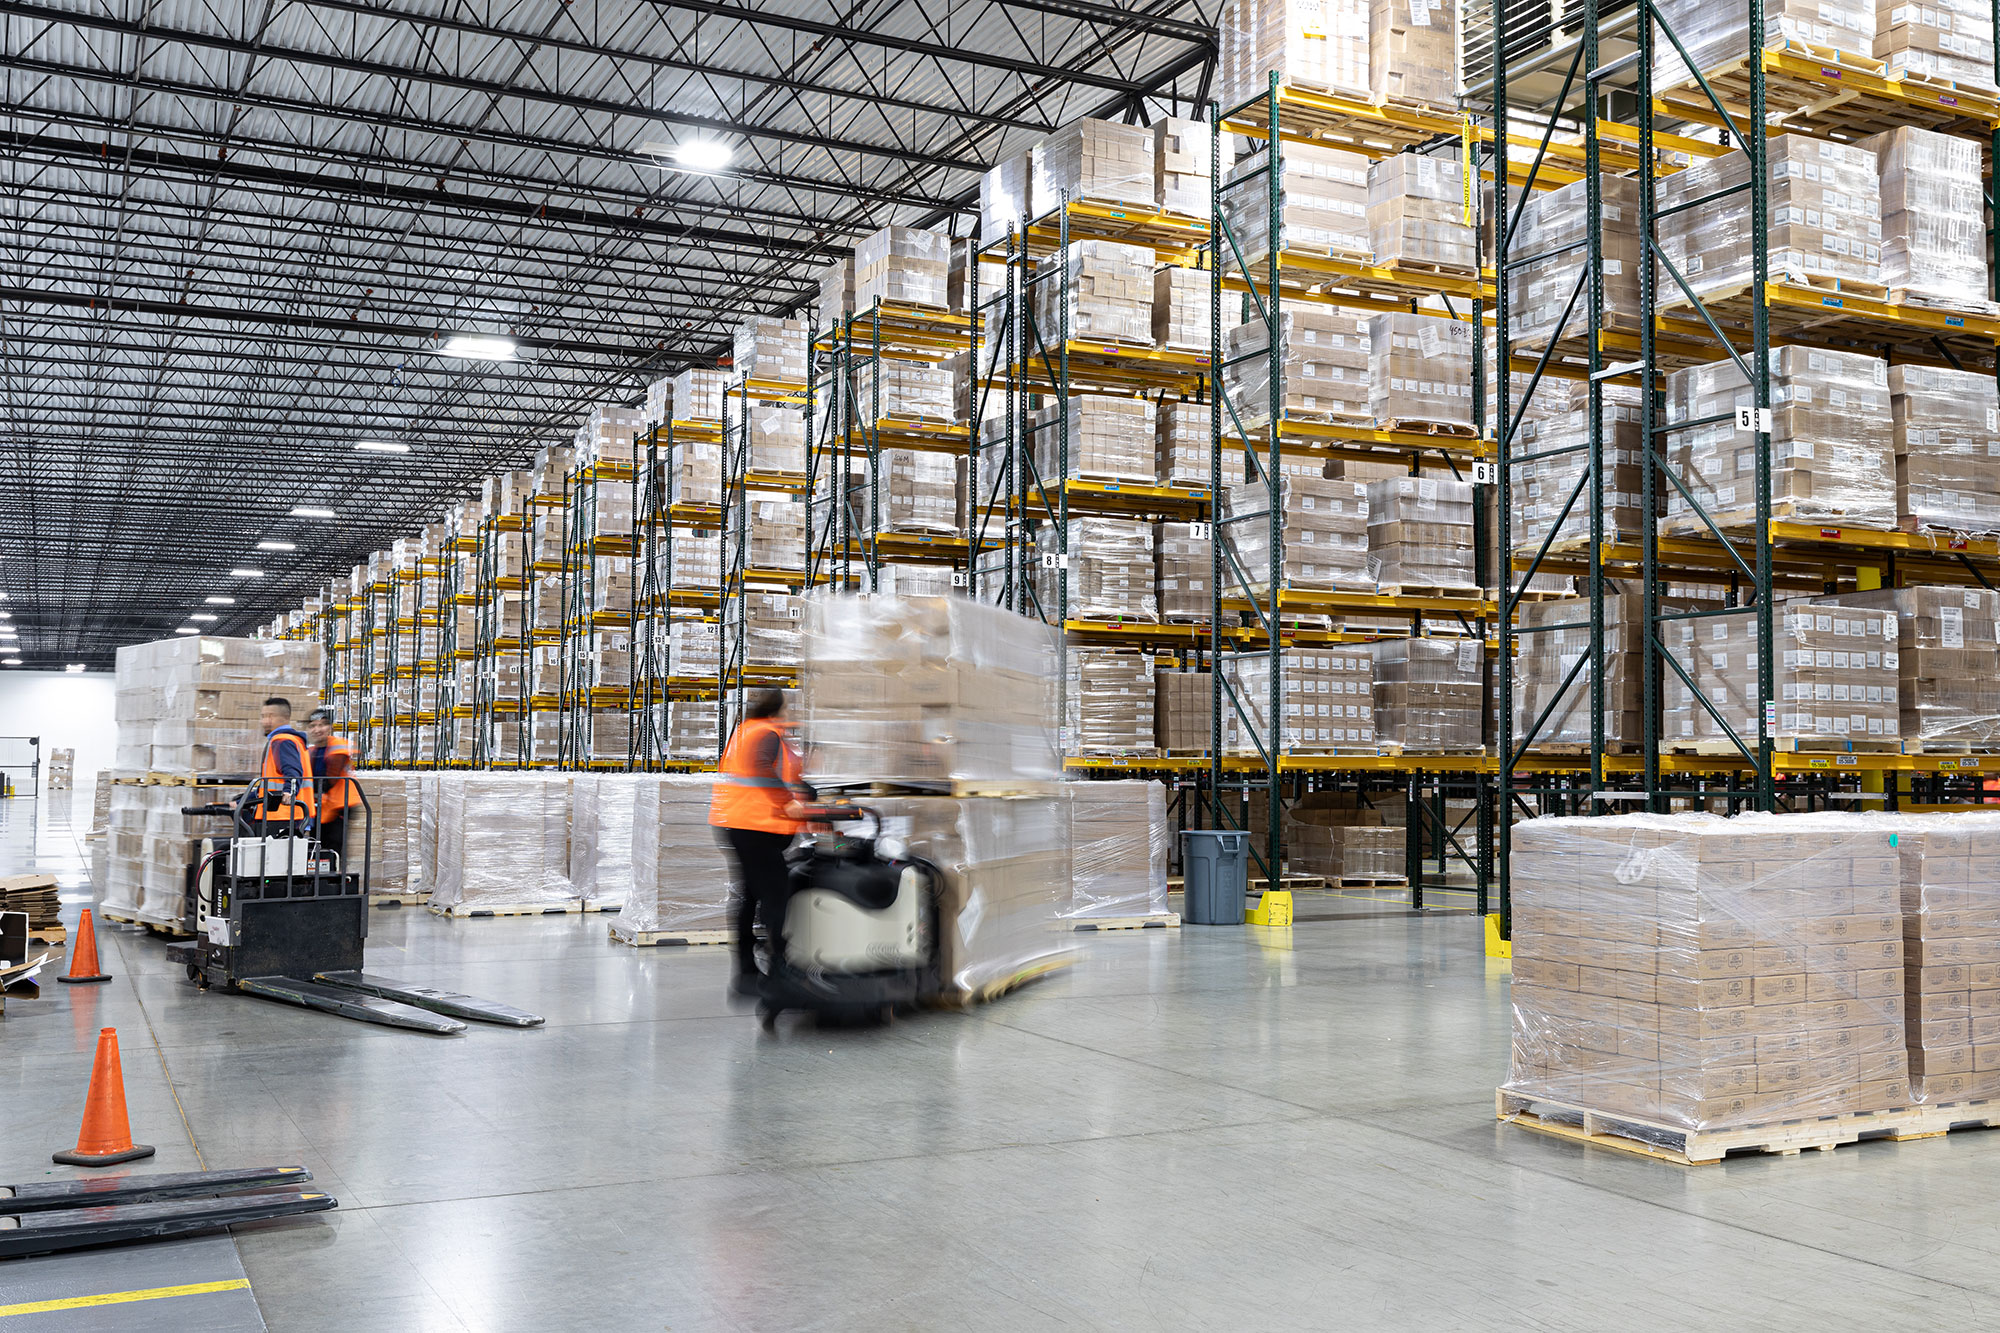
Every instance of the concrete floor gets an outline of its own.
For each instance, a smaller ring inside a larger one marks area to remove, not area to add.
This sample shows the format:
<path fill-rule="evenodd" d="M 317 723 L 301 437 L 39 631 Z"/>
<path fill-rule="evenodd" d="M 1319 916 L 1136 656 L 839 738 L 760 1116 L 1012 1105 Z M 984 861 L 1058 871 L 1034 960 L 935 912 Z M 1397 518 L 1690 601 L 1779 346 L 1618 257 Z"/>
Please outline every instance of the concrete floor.
<path fill-rule="evenodd" d="M 516 1002 L 549 1015 L 546 1029 L 428 1038 L 193 989 L 164 965 L 158 944 L 113 931 L 110 986 L 10 1011 L 0 1179 L 34 1176 L 73 1134 L 95 1028 L 118 1024 L 136 1132 L 161 1146 L 160 1167 L 302 1161 L 343 1204 L 335 1215 L 241 1230 L 233 1241 L 267 1326 L 278 1330 L 815 1329 L 1770 1329 L 1979 1327 L 2000 1313 L 2000 1132 L 1685 1169 L 1545 1138 L 1492 1121 L 1492 1090 L 1506 1066 L 1508 974 L 1482 957 L 1477 922 L 1466 915 L 1412 917 L 1381 903 L 1305 902 L 1291 931 L 1213 928 L 1086 938 L 1079 966 L 982 1009 L 858 1031 L 820 1031 L 788 1018 L 775 1039 L 725 1004 L 719 952 L 614 949 L 600 917 L 445 922 L 420 912 L 375 912 L 370 968 Z M 85 1292 L 159 1285 L 157 1251 L 109 1251 L 67 1274 Z M 20 1322 L 49 1329 L 140 1328 L 128 1307 Z M 169 1300 L 190 1327 L 236 1327 L 216 1296 Z M 0 1266 L 0 1293 L 48 1287 L 49 1260 Z"/>

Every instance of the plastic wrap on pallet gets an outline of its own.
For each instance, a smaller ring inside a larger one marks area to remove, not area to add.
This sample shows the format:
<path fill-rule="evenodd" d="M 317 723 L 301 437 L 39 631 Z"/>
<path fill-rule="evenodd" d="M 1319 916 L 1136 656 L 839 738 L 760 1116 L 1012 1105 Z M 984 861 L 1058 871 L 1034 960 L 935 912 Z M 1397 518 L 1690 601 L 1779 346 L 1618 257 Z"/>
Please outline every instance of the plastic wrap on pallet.
<path fill-rule="evenodd" d="M 265 742 L 260 720 L 262 700 L 273 695 L 290 699 L 297 720 L 318 706 L 324 648 L 316 642 L 189 636 L 118 648 L 115 665 L 116 751 L 120 767 L 193 775 L 259 771 Z"/>
<path fill-rule="evenodd" d="M 1991 7 L 1976 0 L 1929 0 L 1920 4 L 1877 0 L 1874 54 L 1885 63 L 1888 78 L 1916 76 L 1926 80 L 1944 82 L 1991 96 L 1995 87 L 1993 17 Z"/>
<path fill-rule="evenodd" d="M 672 403 L 677 420 L 720 420 L 722 416 L 722 402 L 728 378 L 727 373 L 719 369 L 691 367 L 673 376 Z"/>
<path fill-rule="evenodd" d="M 1278 465 L 1284 534 L 1280 573 L 1285 586 L 1300 589 L 1373 589 L 1374 583 L 1368 572 L 1368 505 L 1366 484 L 1322 477 L 1318 463 L 1286 459 Z M 1271 492 L 1266 484 L 1258 482 L 1226 489 L 1223 521 L 1214 531 L 1231 544 L 1252 593 L 1268 594 L 1271 553 L 1269 522 L 1256 516 L 1230 521 L 1236 515 L 1256 515 L 1268 510 Z M 1238 577 L 1226 573 L 1224 592 L 1234 592 Z"/>
<path fill-rule="evenodd" d="M 1059 902 L 1058 916 L 1071 921 L 1165 915 L 1168 911 L 1166 802 L 1164 789 L 1159 782 L 1145 780 L 1075 781 L 1064 785 L 1072 873 L 1066 896 Z"/>
<path fill-rule="evenodd" d="M 1371 363 L 1369 319 L 1329 307 L 1304 309 L 1288 306 L 1279 312 L 1278 413 L 1287 418 L 1361 421 L 1371 417 L 1369 380 Z M 1251 430 L 1269 423 L 1272 413 L 1269 323 L 1260 317 L 1236 326 L 1227 333 L 1228 355 L 1222 376 L 1231 411 L 1224 411 L 1224 435 L 1233 435 L 1238 425 Z"/>
<path fill-rule="evenodd" d="M 1547 540 L 1556 543 L 1588 539 L 1590 532 L 1590 499 L 1578 486 L 1590 463 L 1588 394 L 1579 382 L 1544 380 L 1523 407 L 1509 409 L 1521 413 L 1513 449 L 1525 460 L 1510 468 L 1510 540 L 1517 555 L 1534 556 Z M 1604 532 L 1636 538 L 1642 531 L 1643 500 L 1642 410 L 1636 386 L 1604 385 L 1601 415 L 1602 505 Z M 1657 497 L 1656 509 L 1663 507 L 1663 497 Z"/>
<path fill-rule="evenodd" d="M 667 629 L 667 649 L 671 675 L 679 677 L 710 678 L 717 675 L 720 659 L 720 627 L 714 620 L 674 620 Z"/>
<path fill-rule="evenodd" d="M 1521 255 L 1534 258 L 1509 272 L 1510 335 L 1517 347 L 1541 347 L 1550 341 L 1587 335 L 1591 306 L 1587 280 L 1588 181 L 1579 180 L 1558 189 L 1530 195 L 1522 208 L 1513 244 Z M 1639 309 L 1638 181 L 1601 174 L 1599 184 L 1604 328 L 1636 329 Z"/>
<path fill-rule="evenodd" d="M 1029 152 L 1023 152 L 1001 159 L 982 176 L 980 188 L 980 238 L 983 244 L 989 245 L 1006 240 L 1010 227 L 1018 230 L 1027 221 L 1037 216 L 1032 195 L 1033 175 Z"/>
<path fill-rule="evenodd" d="M 1346 875 L 1350 839 L 1358 846 L 1383 827 L 1381 812 L 1349 792 L 1309 792 L 1285 807 L 1280 822 L 1286 869 L 1295 874 L 1315 875 L 1336 881 Z M 1262 810 L 1252 809 L 1249 827 L 1258 828 L 1266 817 Z M 1403 868 L 1399 857 L 1394 870 L 1385 873 L 1400 875 Z M 1403 829 L 1392 830 L 1400 838 Z"/>
<path fill-rule="evenodd" d="M 1155 590 L 1156 573 L 1153 524 L 1138 520 L 1088 518 L 1070 520 L 1067 568 L 1067 618 L 1074 620 L 1113 620 L 1157 623 L 1159 614 Z M 1055 561 L 1037 558 L 1034 583 L 1040 606 L 1052 617 L 1058 604 L 1058 577 L 1063 571 Z M 1037 532 L 1037 557 L 1059 555 L 1054 526 L 1045 526 Z"/>
<path fill-rule="evenodd" d="M 1467 205 L 1463 164 L 1456 158 L 1404 153 L 1370 163 L 1368 174 L 1368 230 L 1376 266 L 1474 273 L 1478 262 L 1478 238 Z"/>
<path fill-rule="evenodd" d="M 1265 91 L 1271 71 L 1281 72 L 1288 84 L 1367 97 L 1370 92 L 1370 15 L 1367 0 L 1227 0 L 1219 24 L 1219 98 L 1225 109 Z"/>
<path fill-rule="evenodd" d="M 1767 228 L 1768 270 L 1773 280 L 1882 282 L 1882 186 L 1876 154 L 1866 147 L 1782 134 L 1768 140 L 1769 224 Z M 1701 161 L 1660 180 L 1658 236 L 1662 256 L 1699 297 L 1745 286 L 1754 278 L 1747 156 L 1739 152 Z M 1688 304 L 1681 284 L 1662 272 L 1659 295 L 1663 309 Z"/>
<path fill-rule="evenodd" d="M 752 590 L 730 600 L 722 610 L 731 637 L 742 642 L 745 665 L 767 667 L 790 667 L 798 662 L 802 598 L 790 593 Z"/>
<path fill-rule="evenodd" d="M 1040 622 L 962 597 L 896 597 L 873 595 L 805 598 L 801 679 L 809 777 L 817 784 L 983 782 L 1010 784 L 1056 778 L 1061 771 L 1056 742 L 1054 632 Z"/>
<path fill-rule="evenodd" d="M 1028 422 L 1037 474 L 1046 483 L 1062 477 L 1123 481 L 1149 485 L 1157 481 L 1157 430 L 1155 405 L 1147 399 L 1093 394 L 1070 395 L 1067 414 L 1058 402 L 1031 411 Z"/>
<path fill-rule="evenodd" d="M 893 417 L 952 422 L 954 414 L 952 371 L 944 363 L 882 357 L 856 361 L 853 374 L 855 420 L 871 424 L 880 419 Z"/>
<path fill-rule="evenodd" d="M 1474 497 L 1473 483 L 1445 478 L 1407 476 L 1367 482 L 1370 573 L 1383 587 L 1477 588 L 1473 529 Z"/>
<path fill-rule="evenodd" d="M 816 327 L 822 333 L 838 328 L 854 308 L 854 260 L 850 257 L 835 261 L 818 270 L 819 296 L 816 312 Z"/>
<path fill-rule="evenodd" d="M 879 301 L 943 308 L 946 304 L 950 238 L 944 233 L 903 226 L 888 226 L 870 235 L 855 246 L 854 310 L 865 313 Z"/>
<path fill-rule="evenodd" d="M 805 567 L 805 505 L 798 495 L 749 490 L 734 498 L 725 515 L 724 560 L 734 567 L 738 562 L 740 534 L 748 535 L 740 553 L 742 566 L 759 571 L 802 571 Z"/>
<path fill-rule="evenodd" d="M 662 539 L 656 559 L 659 587 L 664 588 L 713 590 L 719 587 L 722 546 L 721 533 L 713 531 L 677 531 L 673 533 L 670 546 Z"/>
<path fill-rule="evenodd" d="M 1242 653 L 1224 660 L 1224 672 L 1237 703 L 1224 699 L 1224 745 L 1231 753 L 1256 754 L 1265 746 L 1284 753 L 1373 748 L 1377 742 L 1374 718 L 1371 659 L 1368 644 L 1282 649 L 1281 733 L 1271 723 L 1271 662 L 1267 652 Z M 1237 711 L 1238 705 L 1248 717 L 1248 727 Z"/>
<path fill-rule="evenodd" d="M 1592 687 L 1590 662 L 1591 641 L 1589 600 L 1578 598 L 1520 604 L 1518 612 L 1518 656 L 1513 669 L 1515 694 L 1512 724 L 1515 745 L 1589 745 L 1592 741 Z M 1639 592 L 1622 588 L 1608 591 L 1603 599 L 1603 735 L 1607 743 L 1636 745 L 1642 740 L 1644 715 L 1642 654 L 1645 631 L 1644 599 Z M 1687 609 L 1685 603 L 1661 601 L 1662 611 Z"/>
<path fill-rule="evenodd" d="M 635 778 L 631 821 L 630 888 L 617 922 L 621 930 L 637 932 L 676 931 L 721 931 L 731 929 L 731 867 L 708 819 L 714 779 L 708 775 L 641 775 Z"/>
<path fill-rule="evenodd" d="M 667 376 L 648 383 L 644 413 L 649 426 L 661 424 L 674 419 L 673 406 L 673 393 L 674 377 Z"/>
<path fill-rule="evenodd" d="M 1680 52 L 1685 50 L 1694 70 L 1706 73 L 1742 63 L 1751 47 L 1747 7 L 1725 0 L 1662 0 L 1658 15 L 1663 26 L 1670 26 L 1677 40 L 1655 43 L 1653 86 L 1656 94 L 1693 82 L 1693 73 Z M 1789 40 L 1869 57 L 1877 35 L 1877 0 L 1772 0 L 1765 7 L 1764 47 L 1779 47 Z"/>
<path fill-rule="evenodd" d="M 1073 938 L 1055 930 L 1062 886 L 1071 880 L 1068 828 L 1061 795 L 1023 797 L 872 797 L 868 805 L 880 813 L 886 849 L 926 859 L 943 871 L 945 884 L 939 911 L 940 973 L 946 995 L 961 999 L 978 999 L 1028 973 L 1068 961 Z"/>
<path fill-rule="evenodd" d="M 931 450 L 880 449 L 880 483 L 874 494 L 876 520 L 881 531 L 955 533 L 959 525 L 958 471 L 956 457 Z M 868 458 L 860 456 L 849 459 L 851 503 L 859 524 L 865 528 L 870 503 Z M 837 465 L 821 463 L 822 487 L 814 493 L 815 505 L 831 503 Z"/>
<path fill-rule="evenodd" d="M 1030 305 L 1038 337 L 1052 346 L 1062 339 L 1138 347 L 1153 346 L 1154 251 L 1149 246 L 1104 240 L 1072 240 L 1066 248 L 1036 262 Z"/>
<path fill-rule="evenodd" d="M 798 408 L 754 405 L 749 409 L 748 428 L 750 451 L 747 470 L 767 474 L 804 474 L 806 470 L 805 426 L 803 413 Z"/>
<path fill-rule="evenodd" d="M 1213 610 L 1213 556 L 1209 525 L 1168 521 L 1159 523 L 1155 538 L 1158 551 L 1158 606 L 1162 619 L 1172 622 L 1206 622 Z"/>
<path fill-rule="evenodd" d="M 1369 160 L 1361 154 L 1334 147 L 1287 142 L 1281 150 L 1278 213 L 1283 250 L 1365 260 L 1372 250 L 1367 218 Z M 1247 268 L 1253 278 L 1268 279 L 1265 265 L 1269 255 L 1272 204 L 1268 184 L 1268 148 L 1259 147 L 1228 165 L 1220 208 L 1229 233 L 1223 261 L 1227 270 Z"/>
<path fill-rule="evenodd" d="M 717 708 L 715 700 L 673 700 L 667 707 L 667 753 L 671 759 L 688 762 L 714 762 L 719 754 L 719 741 L 716 722 Z"/>
<path fill-rule="evenodd" d="M 2000 955 L 2000 895 L 1989 869 L 2000 855 L 2000 821 L 1981 813 L 1875 815 L 1870 825 L 1887 827 L 1900 859 L 1905 1012 L 1902 1022 L 1914 1098 L 1933 1107 L 2000 1096 Z"/>
<path fill-rule="evenodd" d="M 900 597 L 948 596 L 963 590 L 953 586 L 954 570 L 945 565 L 886 562 L 877 567 L 877 592 Z"/>
<path fill-rule="evenodd" d="M 1161 485 L 1207 489 L 1211 481 L 1211 458 L 1214 421 L 1211 404 L 1169 400 L 1156 406 L 1156 475 Z"/>
<path fill-rule="evenodd" d="M 571 803 L 568 851 L 568 876 L 578 899 L 601 906 L 622 905 L 632 894 L 634 883 L 634 826 L 637 801 L 643 788 L 659 780 L 652 775 L 578 773 L 571 776 Z"/>
<path fill-rule="evenodd" d="M 1156 711 L 1154 736 L 1157 747 L 1170 753 L 1207 753 L 1214 744 L 1211 722 L 1214 715 L 1212 677 L 1207 671 L 1162 670 L 1155 674 Z"/>
<path fill-rule="evenodd" d="M 1894 617 L 1898 635 L 1883 664 L 1897 677 L 1901 737 L 1952 747 L 1987 748 L 2000 741 L 2000 638 L 1996 638 L 1996 614 L 2000 614 L 2000 594 L 1978 588 L 1919 586 L 1843 594 L 1815 600 L 1822 605 L 1881 612 Z"/>
<path fill-rule="evenodd" d="M 1904 127 L 1862 140 L 1859 145 L 1875 154 L 1879 163 L 1882 227 L 1881 280 L 1892 290 L 1924 303 L 1980 312 L 1991 311 L 1981 145 L 1972 140 L 1912 127 Z M 1987 69 L 1991 71 L 1990 20 L 1988 16 Z"/>
<path fill-rule="evenodd" d="M 1047 137 L 1032 155 L 1032 196 L 1037 212 L 1046 213 L 1064 202 L 1091 201 L 1148 209 L 1155 205 L 1154 152 L 1151 131 L 1144 127 L 1088 118 L 1076 120 Z"/>
<path fill-rule="evenodd" d="M 1369 56 L 1370 88 L 1376 99 L 1420 103 L 1452 113 L 1458 107 L 1457 6 L 1450 0 L 1371 0 L 1369 29 L 1370 39 Z"/>
<path fill-rule="evenodd" d="M 1882 360 L 1854 353 L 1788 346 L 1770 349 L 1771 436 L 1770 489 L 1774 516 L 1886 529 L 1896 521 L 1894 450 L 1887 365 Z M 1667 422 L 1703 422 L 1667 436 L 1668 466 L 1719 526 L 1754 523 L 1756 516 L 1756 436 L 1738 428 L 1737 412 L 1754 406 L 1751 385 L 1734 359 L 1676 371 L 1667 380 Z M 1666 522 L 1669 533 L 1707 533 L 1708 527 L 1678 485 L 1669 487 Z"/>
<path fill-rule="evenodd" d="M 1212 341 L 1213 289 L 1212 274 L 1202 270 L 1170 265 L 1158 269 L 1153 275 L 1152 344 L 1165 349 L 1193 351 L 1207 356 Z"/>
<path fill-rule="evenodd" d="M 1896 510 L 1898 525 L 1911 530 L 1935 529 L 1979 533 L 2000 532 L 2000 403 L 1991 374 L 1917 365 L 1890 366 L 1888 377 L 1896 468 Z"/>
<path fill-rule="evenodd" d="M 438 774 L 436 882 L 430 904 L 437 908 L 494 910 L 561 905 L 578 900 L 568 875 L 569 773 L 457 773 Z"/>
<path fill-rule="evenodd" d="M 1386 827 L 1358 827 L 1349 830 L 1342 851 L 1339 873 L 1344 879 L 1370 879 L 1401 878 L 1405 876 L 1407 865 L 1407 828 Z"/>
<path fill-rule="evenodd" d="M 413 854 L 418 837 L 416 825 L 421 813 L 416 777 L 394 772 L 367 772 L 355 779 L 366 802 L 367 814 L 358 820 L 350 816 L 349 851 L 350 870 L 359 872 L 361 854 L 359 825 L 365 823 L 368 831 L 367 857 L 371 891 L 395 893 L 414 891 L 422 885 L 421 866 L 413 876 Z"/>
<path fill-rule="evenodd" d="M 596 403 L 578 431 L 573 446 L 580 467 L 595 464 L 631 465 L 634 457 L 634 437 L 648 430 L 649 419 L 643 410 Z"/>
<path fill-rule="evenodd" d="M 1513 828 L 1513 1057 L 1506 1091 L 1608 1116 L 1624 1116 L 1681 1130 L 1708 1130 L 1897 1108 L 1911 1104 L 1905 1044 L 1905 966 L 1898 849 L 1892 831 L 1868 816 L 1746 816 L 1728 821 L 1706 816 L 1624 815 L 1527 820 Z"/>
<path fill-rule="evenodd" d="M 1212 214 L 1212 167 L 1215 137 L 1211 126 L 1204 122 L 1168 117 L 1153 122 L 1154 201 L 1161 210 L 1196 218 L 1207 224 Z M 1224 154 L 1229 153 L 1233 138 L 1227 135 L 1221 137 Z"/>
<path fill-rule="evenodd" d="M 731 371 L 737 377 L 787 384 L 803 384 L 806 377 L 806 323 L 805 319 L 755 316 L 736 326 L 734 337 Z"/>
<path fill-rule="evenodd" d="M 1375 316 L 1370 323 L 1369 414 L 1385 429 L 1441 427 L 1458 428 L 1470 433 L 1472 426 L 1472 337 L 1469 323 L 1422 314 L 1396 313 Z"/>
<path fill-rule="evenodd" d="M 1773 610 L 1772 677 L 1777 690 L 1774 738 L 1822 741 L 1895 741 L 1900 735 L 1899 684 L 1899 634 L 1896 614 L 1885 609 L 1787 604 Z M 1754 749 L 1758 728 L 1758 637 L 1756 611 L 1746 610 L 1680 622 L 1666 631 L 1667 646 L 1689 679 L 1670 669 L 1665 674 L 1663 731 L 1668 741 L 1729 741 L 1730 732 Z"/>
<path fill-rule="evenodd" d="M 1413 752 L 1475 750 L 1483 744 L 1484 694 L 1484 649 L 1481 640 L 1470 638 L 1394 638 L 1371 643 L 1375 723 L 1378 740 Z"/>
<path fill-rule="evenodd" d="M 1064 728 L 1067 754 L 1081 756 L 1150 753 L 1155 712 L 1153 663 L 1149 654 L 1136 650 L 1105 649 L 1074 649 L 1067 655 L 1069 675 Z"/>

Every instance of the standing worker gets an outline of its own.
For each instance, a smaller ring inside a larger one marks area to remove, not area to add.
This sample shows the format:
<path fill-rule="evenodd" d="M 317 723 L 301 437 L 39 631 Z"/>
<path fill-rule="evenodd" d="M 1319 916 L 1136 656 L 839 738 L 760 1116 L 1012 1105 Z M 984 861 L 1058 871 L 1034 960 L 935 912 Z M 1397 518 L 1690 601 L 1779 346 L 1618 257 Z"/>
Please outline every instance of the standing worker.
<path fill-rule="evenodd" d="M 736 870 L 735 930 L 737 935 L 737 970 L 732 989 L 739 994 L 758 995 L 762 978 L 755 955 L 754 919 L 762 915 L 773 961 L 782 956 L 782 917 L 787 895 L 789 870 L 784 856 L 802 822 L 786 811 L 797 801 L 815 795 L 803 781 L 802 759 L 790 738 L 783 691 L 770 688 L 751 695 L 744 720 L 733 730 L 720 762 L 711 803 L 710 821 L 733 857 Z"/>
<path fill-rule="evenodd" d="M 353 751 L 349 742 L 334 731 L 332 711 L 319 707 L 308 716 L 306 730 L 310 743 L 311 768 L 318 802 L 321 846 L 339 856 L 342 871 L 346 868 L 346 819 L 350 810 L 360 803 L 357 783 L 347 777 L 353 765 Z"/>
<path fill-rule="evenodd" d="M 289 699 L 273 696 L 263 701 L 260 720 L 267 739 L 261 764 L 262 798 L 256 817 L 268 824 L 290 825 L 295 835 L 310 832 L 317 813 L 308 738 L 291 724 L 291 707 Z"/>

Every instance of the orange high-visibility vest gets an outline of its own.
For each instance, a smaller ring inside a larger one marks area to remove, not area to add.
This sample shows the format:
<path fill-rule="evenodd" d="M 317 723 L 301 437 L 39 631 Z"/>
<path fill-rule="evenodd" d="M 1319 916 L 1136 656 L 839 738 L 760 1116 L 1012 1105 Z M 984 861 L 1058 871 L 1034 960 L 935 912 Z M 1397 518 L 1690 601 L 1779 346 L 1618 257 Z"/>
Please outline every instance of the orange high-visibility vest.
<path fill-rule="evenodd" d="M 262 798 L 256 804 L 256 816 L 270 822 L 294 822 L 314 819 L 317 804 L 311 779 L 312 770 L 310 752 L 305 736 L 295 731 L 282 727 L 269 735 L 263 758 L 261 775 L 265 780 L 262 787 Z M 277 750 L 282 745 L 294 748 L 304 777 L 297 794 L 288 800 L 280 795 L 287 780 L 278 762 Z M 270 803 L 276 798 L 275 808 Z"/>
<path fill-rule="evenodd" d="M 349 807 L 360 804 L 356 781 L 345 777 L 352 767 L 353 751 L 349 742 L 336 733 L 330 735 L 324 750 L 322 781 L 315 783 L 321 817 L 329 820 L 343 815 Z"/>
<path fill-rule="evenodd" d="M 802 823 L 783 814 L 785 806 L 795 798 L 788 785 L 802 782 L 802 763 L 788 741 L 788 727 L 773 718 L 751 718 L 740 724 L 732 735 L 720 763 L 711 801 L 710 824 L 721 827 L 789 834 L 798 833 Z M 780 740 L 777 771 L 756 770 L 753 759 L 765 736 L 775 733 Z"/>

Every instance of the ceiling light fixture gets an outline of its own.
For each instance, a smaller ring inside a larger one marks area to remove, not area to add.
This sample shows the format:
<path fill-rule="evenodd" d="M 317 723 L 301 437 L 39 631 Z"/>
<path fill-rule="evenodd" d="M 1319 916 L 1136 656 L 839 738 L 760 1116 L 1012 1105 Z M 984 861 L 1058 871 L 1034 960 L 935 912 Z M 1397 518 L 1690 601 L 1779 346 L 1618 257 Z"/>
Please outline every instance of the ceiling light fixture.
<path fill-rule="evenodd" d="M 509 361 L 515 359 L 516 343 L 504 338 L 483 336 L 457 335 L 448 339 L 439 351 L 442 355 L 467 359 L 498 361 Z"/>
<path fill-rule="evenodd" d="M 258 542 L 255 549 L 266 551 L 292 551 L 296 549 L 295 544 L 287 541 L 271 539 Z"/>
<path fill-rule="evenodd" d="M 230 571 L 230 576 L 234 578 L 261 578 L 265 576 L 263 570 L 250 568 L 235 568 Z"/>
<path fill-rule="evenodd" d="M 292 507 L 289 516 L 301 518 L 309 518 L 332 519 L 337 516 L 334 511 L 325 508 L 300 505 Z"/>
<path fill-rule="evenodd" d="M 205 598 L 205 603 L 209 605 L 235 605 L 235 597 L 223 595 L 210 595 Z"/>
<path fill-rule="evenodd" d="M 176 627 L 174 632 L 178 634 L 191 635 L 195 635 L 201 633 L 197 627 L 189 625 Z"/>
<path fill-rule="evenodd" d="M 406 443 L 380 441 L 358 441 L 354 447 L 357 451 L 361 451 L 396 454 L 408 454 L 412 448 Z"/>
<path fill-rule="evenodd" d="M 22 665 L 22 660 L 16 656 L 5 659 L 5 665 L 10 666 L 18 666 Z"/>
<path fill-rule="evenodd" d="M 213 622 L 219 618 L 214 614 L 208 613 L 191 613 L 188 618 L 192 621 L 201 622 Z"/>
<path fill-rule="evenodd" d="M 677 163 L 692 170 L 706 172 L 717 172 L 727 167 L 733 158 L 733 149 L 725 142 L 713 139 L 696 139 L 678 146 L 671 154 Z"/>
<path fill-rule="evenodd" d="M 67 664 L 65 667 L 65 672 L 71 674 L 80 674 L 85 672 L 86 668 L 85 664 Z"/>

